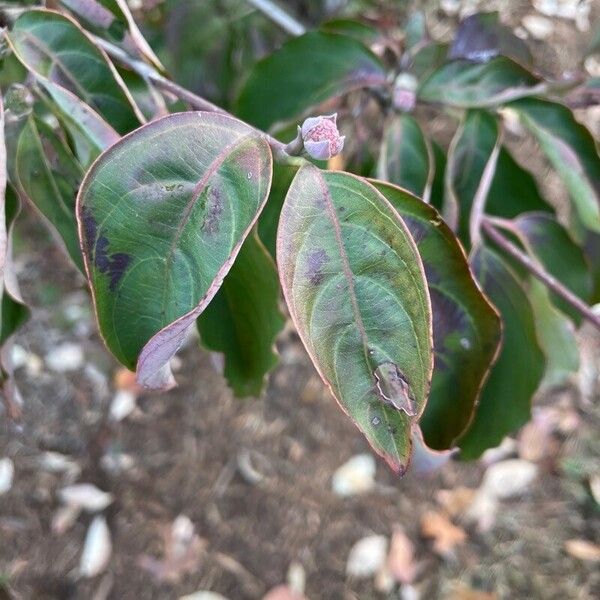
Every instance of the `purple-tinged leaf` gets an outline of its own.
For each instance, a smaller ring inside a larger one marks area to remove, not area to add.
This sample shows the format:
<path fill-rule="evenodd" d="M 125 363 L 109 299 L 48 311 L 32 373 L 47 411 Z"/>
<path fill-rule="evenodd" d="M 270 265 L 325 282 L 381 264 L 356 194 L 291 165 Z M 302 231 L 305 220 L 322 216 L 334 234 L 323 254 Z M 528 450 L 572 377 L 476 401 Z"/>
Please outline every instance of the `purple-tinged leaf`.
<path fill-rule="evenodd" d="M 183 342 L 187 332 L 218 290 L 264 205 L 269 191 L 272 169 L 271 151 L 266 141 L 246 125 L 230 117 L 211 113 L 195 112 L 172 115 L 150 123 L 122 139 L 99 158 L 88 173 L 79 192 L 77 210 L 81 243 L 101 333 L 108 347 L 125 366 L 137 369 L 138 382 L 149 387 L 167 387 L 173 383 L 168 361 Z"/>
<path fill-rule="evenodd" d="M 284 295 L 297 330 L 316 368 L 340 405 L 394 471 L 404 473 L 411 457 L 411 429 L 425 408 L 433 364 L 431 329 L 431 307 L 421 261 L 413 240 L 401 218 L 388 201 L 370 184 L 361 178 L 340 172 L 322 172 L 308 164 L 300 168 L 288 192 L 280 218 L 277 242 L 277 258 Z"/>
<path fill-rule="evenodd" d="M 471 267 L 485 292 L 501 314 L 503 325 L 503 341 L 498 360 L 494 365 L 483 389 L 475 416 L 465 434 L 459 439 L 458 444 L 461 449 L 461 458 L 468 459 L 478 458 L 486 449 L 499 445 L 503 438 L 527 422 L 530 418 L 532 397 L 541 382 L 545 368 L 545 358 L 536 336 L 534 313 L 528 298 L 518 279 L 497 253 L 480 244 L 470 258 Z"/>
<path fill-rule="evenodd" d="M 471 420 L 477 404 L 481 389 L 498 352 L 501 336 L 501 325 L 498 313 L 480 289 L 471 272 L 464 252 L 456 237 L 443 221 L 435 209 L 397 187 L 380 182 L 372 182 L 399 213 L 411 233 L 423 262 L 432 305 L 435 361 L 431 390 L 426 408 L 420 422 L 427 444 L 435 449 L 442 450 L 452 448 Z"/>

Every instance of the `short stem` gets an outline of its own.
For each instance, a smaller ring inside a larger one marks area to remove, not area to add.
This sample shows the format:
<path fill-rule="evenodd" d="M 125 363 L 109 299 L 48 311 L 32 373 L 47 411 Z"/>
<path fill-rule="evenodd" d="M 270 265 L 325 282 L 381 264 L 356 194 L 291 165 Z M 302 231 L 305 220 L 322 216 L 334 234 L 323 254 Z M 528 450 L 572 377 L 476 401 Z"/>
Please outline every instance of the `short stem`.
<path fill-rule="evenodd" d="M 96 43 L 113 59 L 136 72 L 140 76 L 150 81 L 158 88 L 172 94 L 192 107 L 198 110 L 217 113 L 232 116 L 227 111 L 159 74 L 154 68 L 143 62 L 135 59 L 118 47 L 109 42 L 98 37 L 95 38 Z M 276 139 L 264 132 L 253 127 L 258 134 L 267 140 L 273 151 L 280 156 L 284 152 L 285 144 Z"/>
<path fill-rule="evenodd" d="M 488 218 L 484 218 L 481 224 L 481 228 L 486 235 L 503 250 L 540 281 L 550 290 L 561 298 L 597 328 L 600 329 L 600 315 L 596 314 L 591 308 L 569 290 L 521 251 L 498 231 L 493 224 Z"/>
<path fill-rule="evenodd" d="M 296 36 L 302 35 L 307 32 L 305 26 L 284 10 L 276 3 L 271 0 L 245 0 L 251 5 L 260 11 L 289 35 Z"/>

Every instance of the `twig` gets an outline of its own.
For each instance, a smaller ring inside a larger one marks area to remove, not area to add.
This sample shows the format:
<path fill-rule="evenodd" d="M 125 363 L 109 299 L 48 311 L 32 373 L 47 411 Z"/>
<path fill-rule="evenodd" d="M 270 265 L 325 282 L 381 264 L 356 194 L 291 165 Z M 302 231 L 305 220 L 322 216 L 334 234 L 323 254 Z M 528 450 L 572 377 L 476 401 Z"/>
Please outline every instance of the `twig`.
<path fill-rule="evenodd" d="M 277 4 L 271 0 L 247 0 L 248 3 L 253 6 L 287 33 L 293 36 L 300 36 L 307 32 L 304 25 L 285 11 Z"/>
<path fill-rule="evenodd" d="M 161 75 L 151 66 L 139 60 L 135 59 L 120 48 L 105 40 L 95 36 L 95 42 L 113 59 L 134 71 L 144 78 L 150 81 L 158 88 L 172 94 L 192 107 L 198 110 L 210 112 L 214 112 L 232 117 L 227 111 Z M 252 128 L 261 136 L 265 138 L 275 153 L 279 156 L 284 152 L 285 144 L 276 139 L 264 132 L 255 128 Z"/>
<path fill-rule="evenodd" d="M 554 293 L 560 297 L 587 320 L 600 330 L 600 315 L 596 314 L 590 307 L 537 264 L 515 246 L 499 232 L 488 218 L 484 218 L 481 224 L 481 228 L 486 235 L 504 251 L 509 255 Z"/>

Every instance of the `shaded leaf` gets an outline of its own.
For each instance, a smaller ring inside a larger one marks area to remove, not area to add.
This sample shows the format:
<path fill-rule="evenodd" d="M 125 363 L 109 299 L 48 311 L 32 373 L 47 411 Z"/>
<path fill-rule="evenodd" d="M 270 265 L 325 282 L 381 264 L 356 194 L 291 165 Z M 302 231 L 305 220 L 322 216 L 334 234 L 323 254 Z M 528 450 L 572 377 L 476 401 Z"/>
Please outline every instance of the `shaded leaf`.
<path fill-rule="evenodd" d="M 137 367 L 138 382 L 151 387 L 164 387 L 174 383 L 167 363 L 183 341 L 187 331 L 218 290 L 266 200 L 271 180 L 271 153 L 267 143 L 244 124 L 232 118 L 212 113 L 179 113 L 152 122 L 123 139 L 103 154 L 88 173 L 80 189 L 77 208 L 80 236 L 100 329 L 108 348 L 128 368 Z"/>
<path fill-rule="evenodd" d="M 268 129 L 277 123 L 293 120 L 325 100 L 357 88 L 385 84 L 385 70 L 378 58 L 359 42 L 352 38 L 337 34 L 318 32 L 310 32 L 302 36 L 289 40 L 281 48 L 257 63 L 251 72 L 241 91 L 236 104 L 236 114 L 244 120 L 262 129 Z M 304 65 L 315 65 L 309 69 Z"/>
<path fill-rule="evenodd" d="M 425 15 L 423 11 L 415 11 L 409 16 L 404 30 L 405 36 L 405 48 L 410 51 L 427 41 L 428 37 L 427 25 Z"/>
<path fill-rule="evenodd" d="M 165 99 L 162 95 L 149 81 L 133 71 L 125 69 L 119 68 L 118 71 L 131 95 L 144 116 L 149 121 L 170 114 Z"/>
<path fill-rule="evenodd" d="M 321 172 L 312 165 L 301 167 L 292 183 L 281 213 L 277 244 L 277 258 L 284 295 L 294 323 L 317 369 L 340 405 L 365 435 L 370 443 L 395 471 L 404 472 L 411 458 L 410 424 L 422 414 L 429 389 L 432 365 L 431 311 L 422 264 L 413 240 L 398 214 L 377 190 L 361 178 L 338 172 Z"/>
<path fill-rule="evenodd" d="M 526 213 L 514 220 L 514 228 L 511 228 L 529 253 L 542 264 L 546 271 L 554 277 L 585 302 L 591 299 L 593 284 L 591 274 L 582 250 L 572 239 L 564 228 L 552 216 L 540 213 Z M 556 294 L 551 293 L 552 302 L 563 312 L 571 317 L 577 323 L 581 322 L 581 315 L 569 304 Z"/>
<path fill-rule="evenodd" d="M 447 165 L 447 160 L 445 151 L 433 140 L 431 144 L 433 152 L 434 162 L 434 177 L 432 183 L 430 203 L 440 212 L 443 210 L 445 174 Z"/>
<path fill-rule="evenodd" d="M 410 71 L 420 80 L 425 78 L 445 63 L 449 48 L 449 44 L 438 42 L 432 42 L 422 47 L 416 46 L 413 50 L 414 54 L 410 66 Z"/>
<path fill-rule="evenodd" d="M 69 90 L 99 113 L 121 133 L 125 133 L 137 127 L 144 119 L 116 70 L 105 54 L 88 36 L 73 19 L 61 14 L 44 10 L 31 10 L 22 14 L 15 22 L 9 37 L 12 46 L 17 56 L 26 67 L 56 84 Z"/>
<path fill-rule="evenodd" d="M 466 247 L 470 246 L 472 211 L 476 198 L 484 192 L 480 187 L 487 184 L 484 177 L 490 165 L 496 167 L 495 155 L 500 143 L 500 131 L 497 119 L 489 113 L 479 110 L 472 110 L 467 112 L 450 146 L 445 175 L 444 215 L 447 221 L 456 231 Z"/>
<path fill-rule="evenodd" d="M 544 383 L 549 386 L 563 384 L 569 374 L 577 371 L 579 367 L 579 350 L 572 322 L 552 304 L 547 288 L 540 282 L 531 277 L 528 287 L 528 295 L 534 313 L 537 335 L 540 345 L 546 357 L 546 369 L 544 377 Z"/>
<path fill-rule="evenodd" d="M 536 337 L 534 315 L 529 301 L 518 280 L 500 257 L 488 248 L 479 245 L 471 259 L 471 266 L 482 287 L 501 314 L 503 323 L 503 341 L 500 354 L 483 389 L 474 419 L 466 432 L 460 439 L 461 457 L 465 459 L 477 458 L 487 449 L 498 445 L 504 437 L 529 420 L 532 397 L 538 386 L 544 373 L 545 361 Z"/>
<path fill-rule="evenodd" d="M 267 375 L 277 363 L 277 354 L 274 347 L 276 337 L 283 327 L 285 320 L 279 309 L 279 281 L 274 262 L 254 231 L 246 239 L 233 265 L 216 295 L 198 319 L 198 327 L 203 345 L 211 350 L 223 353 L 225 360 L 224 375 L 237 396 L 256 396 L 261 393 Z"/>
<path fill-rule="evenodd" d="M 294 165 L 282 164 L 274 163 L 272 183 L 268 200 L 259 218 L 258 225 L 258 231 L 260 239 L 272 257 L 276 260 L 276 242 L 277 232 L 281 210 L 285 197 L 293 179 L 298 171 L 298 166 Z"/>
<path fill-rule="evenodd" d="M 83 261 L 79 245 L 75 215 L 75 199 L 83 174 L 83 170 L 72 154 L 69 148 L 54 130 L 42 120 L 31 114 L 19 127 L 18 137 L 13 141 L 11 176 L 14 185 L 20 195 L 26 198 L 36 207 L 59 234 L 71 259 L 78 269 L 83 272 Z"/>
<path fill-rule="evenodd" d="M 487 13 L 476 13 L 467 17 L 460 23 L 448 55 L 448 59 L 465 59 L 480 62 L 485 62 L 500 55 L 508 57 L 526 67 L 532 67 L 532 56 L 527 44 L 513 33 L 511 29 L 500 22 L 498 11 Z"/>
<path fill-rule="evenodd" d="M 125 50 L 130 54 L 136 54 L 145 59 L 160 71 L 164 71 L 162 64 L 141 33 L 134 20 L 126 0 L 60 0 L 61 4 L 67 8 L 96 33 L 103 35 L 114 42 L 120 42 Z"/>
<path fill-rule="evenodd" d="M 411 116 L 407 114 L 394 116 L 385 128 L 383 142 L 380 153 L 377 169 L 378 178 L 400 186 L 422 198 L 428 203 L 434 172 L 434 164 L 432 150 L 427 139 L 417 121 Z"/>
<path fill-rule="evenodd" d="M 498 314 L 479 289 L 469 268 L 466 257 L 456 237 L 433 208 L 395 187 L 377 182 L 372 182 L 400 214 L 417 245 L 425 270 L 432 305 L 435 360 L 430 396 L 420 423 L 427 444 L 435 449 L 450 449 L 471 420 L 483 384 L 500 344 L 501 328 Z"/>
<path fill-rule="evenodd" d="M 324 32 L 339 34 L 354 38 L 366 45 L 373 43 L 380 35 L 377 29 L 374 27 L 356 20 L 339 18 L 326 21 L 320 24 L 319 29 Z"/>
<path fill-rule="evenodd" d="M 509 105 L 512 109 L 516 110 L 523 122 L 537 138 L 541 148 L 560 176 L 567 188 L 581 220 L 586 227 L 596 232 L 600 232 L 600 159 L 594 138 L 586 128 L 576 120 L 571 110 L 560 104 L 538 99 L 524 99 Z"/>
<path fill-rule="evenodd" d="M 418 97 L 421 101 L 465 108 L 490 107 L 505 103 L 518 98 L 539 94 L 546 90 L 547 85 L 509 58 L 497 57 L 486 63 L 476 63 L 464 60 L 458 60 L 447 63 L 436 70 L 423 81 L 418 91 Z"/>

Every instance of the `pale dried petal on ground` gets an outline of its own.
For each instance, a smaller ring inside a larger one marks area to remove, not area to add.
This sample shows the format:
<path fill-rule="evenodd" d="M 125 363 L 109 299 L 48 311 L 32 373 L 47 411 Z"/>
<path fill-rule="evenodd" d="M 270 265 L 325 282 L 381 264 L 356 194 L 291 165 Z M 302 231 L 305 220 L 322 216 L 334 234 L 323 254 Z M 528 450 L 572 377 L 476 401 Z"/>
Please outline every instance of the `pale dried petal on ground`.
<path fill-rule="evenodd" d="M 81 507 L 76 505 L 71 504 L 59 508 L 54 514 L 52 518 L 51 527 L 52 533 L 59 536 L 63 534 L 71 528 L 77 520 L 81 512 Z"/>
<path fill-rule="evenodd" d="M 103 516 L 96 516 L 88 529 L 80 562 L 79 571 L 82 577 L 93 577 L 104 571 L 108 564 L 112 553 L 112 546 L 110 534 L 106 521 Z"/>
<path fill-rule="evenodd" d="M 591 476 L 589 481 L 590 491 L 596 503 L 596 504 L 600 506 L 600 474 L 596 474 Z"/>
<path fill-rule="evenodd" d="M 519 435 L 518 444 L 519 455 L 521 459 L 531 462 L 537 463 L 544 462 L 552 462 L 557 456 L 560 449 L 560 445 L 553 433 L 553 425 L 544 413 L 540 413 L 524 426 Z"/>
<path fill-rule="evenodd" d="M 118 390 L 111 403 L 110 410 L 110 416 L 112 420 L 117 422 L 121 421 L 131 414 L 136 409 L 136 394 L 129 390 Z"/>
<path fill-rule="evenodd" d="M 522 22 L 523 26 L 532 37 L 539 40 L 543 40 L 552 35 L 554 28 L 552 21 L 542 16 L 534 14 L 530 14 L 523 17 Z"/>
<path fill-rule="evenodd" d="M 227 598 L 215 592 L 209 591 L 198 591 L 191 594 L 179 597 L 179 600 L 228 600 Z"/>
<path fill-rule="evenodd" d="M 527 461 L 518 459 L 511 459 L 491 465 L 487 470 L 482 483 L 479 489 L 479 494 L 484 493 L 499 499 L 505 499 L 518 496 L 528 491 L 531 485 L 536 478 L 538 473 L 537 466 Z"/>
<path fill-rule="evenodd" d="M 509 437 L 505 437 L 499 446 L 486 450 L 481 457 L 480 461 L 485 465 L 488 466 L 504 460 L 509 457 L 515 455 L 517 451 L 517 441 Z"/>
<path fill-rule="evenodd" d="M 70 342 L 66 342 L 56 347 L 45 355 L 45 361 L 48 368 L 56 372 L 63 373 L 75 371 L 79 370 L 83 366 L 84 360 L 84 355 L 81 346 Z"/>
<path fill-rule="evenodd" d="M 382 567 L 386 559 L 388 545 L 388 541 L 385 536 L 377 535 L 372 535 L 363 538 L 356 542 L 350 551 L 346 566 L 346 572 L 348 576 L 358 579 L 363 579 L 373 577 Z"/>
<path fill-rule="evenodd" d="M 98 512 L 103 510 L 113 502 L 113 498 L 112 494 L 102 491 L 93 484 L 83 483 L 62 488 L 59 492 L 59 497 L 62 502 L 69 505 L 77 506 L 88 512 Z"/>
<path fill-rule="evenodd" d="M 370 454 L 365 453 L 354 456 L 335 471 L 332 480 L 332 490 L 338 495 L 343 497 L 350 496 L 367 492 L 373 489 L 375 483 L 376 465 L 374 457 Z"/>
<path fill-rule="evenodd" d="M 581 539 L 573 539 L 565 542 L 565 549 L 570 555 L 580 560 L 592 562 L 600 562 L 600 546 L 587 540 Z"/>
<path fill-rule="evenodd" d="M 488 592 L 481 590 L 474 589 L 460 581 L 452 582 L 451 589 L 452 587 L 451 593 L 444 597 L 444 600 L 497 600 L 498 596 L 493 592 Z"/>
<path fill-rule="evenodd" d="M 421 518 L 421 530 L 423 535 L 433 539 L 433 548 L 436 553 L 444 557 L 452 555 L 456 547 L 464 543 L 467 539 L 467 535 L 464 530 L 452 523 L 447 516 L 441 513 L 432 511 L 427 511 Z"/>
<path fill-rule="evenodd" d="M 14 466 L 13 461 L 9 458 L 5 457 L 5 458 L 0 459 L 0 495 L 7 493 L 11 488 L 13 483 L 14 475 Z"/>

